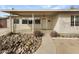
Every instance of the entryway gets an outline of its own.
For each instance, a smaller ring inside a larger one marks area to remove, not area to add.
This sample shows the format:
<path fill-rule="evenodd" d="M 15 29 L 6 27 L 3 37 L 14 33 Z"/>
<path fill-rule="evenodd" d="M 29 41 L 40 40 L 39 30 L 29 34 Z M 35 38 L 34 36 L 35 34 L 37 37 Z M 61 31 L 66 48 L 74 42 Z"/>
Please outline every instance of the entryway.
<path fill-rule="evenodd" d="M 42 29 L 44 30 L 47 29 L 47 20 L 44 16 L 44 18 L 42 18 L 42 23 L 41 21 L 42 25 Z"/>
<path fill-rule="evenodd" d="M 42 31 L 43 30 L 52 30 L 52 19 L 51 19 L 48 17 L 42 17 L 41 22 Z"/>

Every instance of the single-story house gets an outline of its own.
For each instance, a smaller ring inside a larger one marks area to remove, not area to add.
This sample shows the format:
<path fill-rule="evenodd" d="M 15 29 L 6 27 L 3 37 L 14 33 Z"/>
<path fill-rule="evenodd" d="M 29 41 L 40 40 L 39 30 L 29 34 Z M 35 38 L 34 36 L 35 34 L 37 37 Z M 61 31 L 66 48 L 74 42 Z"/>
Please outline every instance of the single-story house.
<path fill-rule="evenodd" d="M 1 33 L 4 29 L 4 33 L 5 31 L 9 32 L 11 31 L 14 32 L 23 32 L 21 33 L 28 32 L 34 32 L 35 30 L 46 31 L 55 31 L 61 34 L 66 34 L 64 33 L 69 34 L 73 34 L 71 33 L 75 34 L 79 34 L 79 9 L 70 9 L 66 10 L 62 9 L 64 10 L 0 10 L 3 12 L 11 14 L 10 15 L 7 20 L 7 24 L 6 25 L 8 26 L 2 27 L 4 28 L 0 27 L 0 31 Z"/>

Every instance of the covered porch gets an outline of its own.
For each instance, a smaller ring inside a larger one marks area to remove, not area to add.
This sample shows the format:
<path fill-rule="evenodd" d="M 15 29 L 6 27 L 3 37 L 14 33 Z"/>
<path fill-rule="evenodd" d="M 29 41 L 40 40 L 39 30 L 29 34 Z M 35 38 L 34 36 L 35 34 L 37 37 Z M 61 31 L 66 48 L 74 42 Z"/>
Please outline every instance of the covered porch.
<path fill-rule="evenodd" d="M 11 22 L 10 24 L 11 28 L 11 31 L 14 32 L 22 32 L 20 31 L 24 32 L 22 31 L 26 32 L 29 31 L 33 32 L 37 30 L 46 31 L 50 30 L 48 31 L 53 30 L 54 27 L 57 21 L 58 13 L 53 11 L 38 11 L 32 10 L 34 11 L 27 10 L 29 11 L 25 10 L 24 11 L 22 10 L 23 11 L 19 10 L 6 10 L 8 11 L 4 11 L 2 12 L 10 13 L 10 17 L 9 18 Z M 19 24 L 14 23 L 15 21 L 15 19 L 19 19 Z M 28 24 L 23 24 L 23 20 L 30 20 L 31 21 L 26 21 L 27 23 Z M 15 17 L 15 15 L 16 15 L 16 16 Z M 30 24 L 29 25 L 29 23 L 30 23 Z"/>

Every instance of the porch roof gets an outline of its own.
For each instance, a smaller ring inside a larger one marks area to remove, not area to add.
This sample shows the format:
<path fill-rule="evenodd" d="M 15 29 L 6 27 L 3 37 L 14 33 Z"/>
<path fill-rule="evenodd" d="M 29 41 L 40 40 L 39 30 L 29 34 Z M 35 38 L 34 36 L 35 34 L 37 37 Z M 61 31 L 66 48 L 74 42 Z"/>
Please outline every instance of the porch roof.
<path fill-rule="evenodd" d="M 53 15 L 61 13 L 78 13 L 79 15 L 79 9 L 75 10 L 73 9 L 71 10 L 2 10 L 2 12 L 4 12 L 15 15 L 24 16 L 29 16 L 27 15 L 31 16 L 32 14 L 37 15 Z"/>

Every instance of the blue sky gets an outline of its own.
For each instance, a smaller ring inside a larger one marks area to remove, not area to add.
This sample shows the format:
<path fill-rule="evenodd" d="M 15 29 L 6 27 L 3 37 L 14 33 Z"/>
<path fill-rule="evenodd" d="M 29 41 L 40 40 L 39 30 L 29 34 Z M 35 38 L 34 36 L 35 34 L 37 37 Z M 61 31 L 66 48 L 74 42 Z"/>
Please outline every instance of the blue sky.
<path fill-rule="evenodd" d="M 13 7 L 16 11 L 17 9 L 20 10 L 18 9 L 22 10 L 31 9 L 31 10 L 36 9 L 34 10 L 41 9 L 67 9 L 71 7 L 72 6 L 75 8 L 79 8 L 79 5 L 0 5 L 0 10 L 4 9 L 2 10 L 8 9 L 12 9 Z M 0 12 L 0 16 L 4 16 L 8 15 L 8 14 Z"/>

